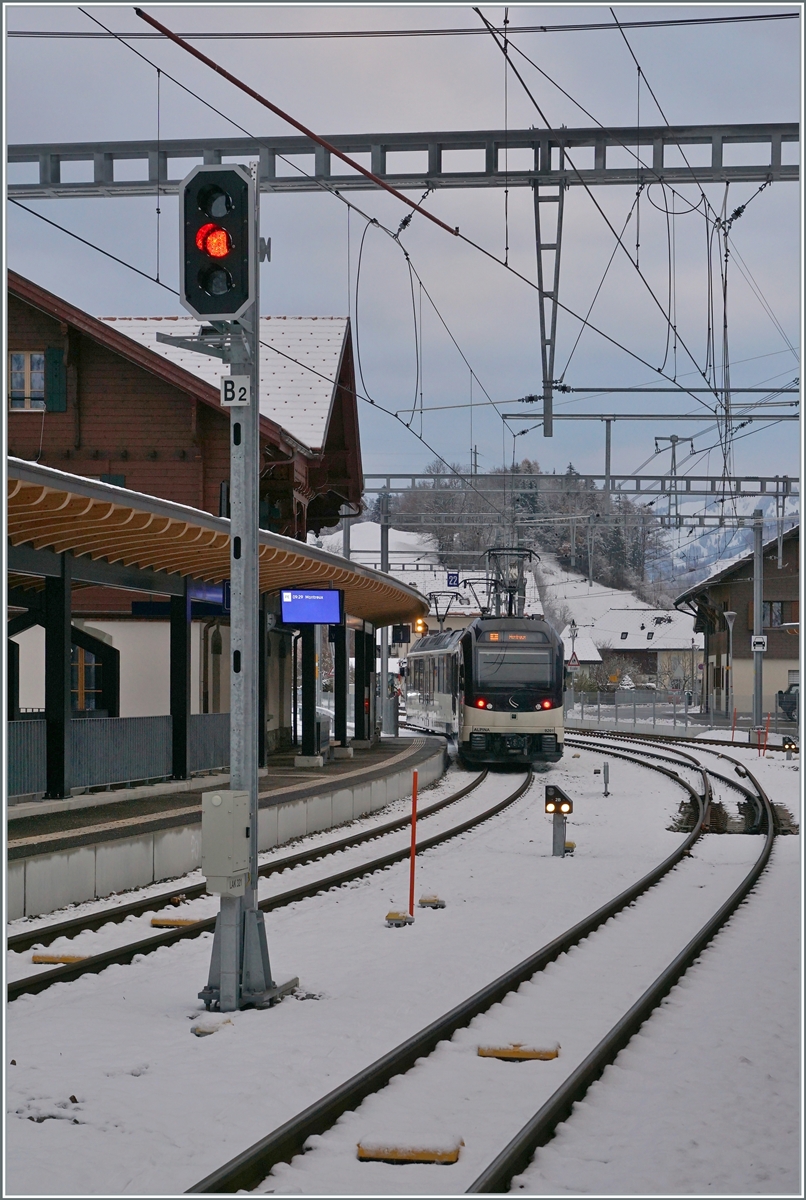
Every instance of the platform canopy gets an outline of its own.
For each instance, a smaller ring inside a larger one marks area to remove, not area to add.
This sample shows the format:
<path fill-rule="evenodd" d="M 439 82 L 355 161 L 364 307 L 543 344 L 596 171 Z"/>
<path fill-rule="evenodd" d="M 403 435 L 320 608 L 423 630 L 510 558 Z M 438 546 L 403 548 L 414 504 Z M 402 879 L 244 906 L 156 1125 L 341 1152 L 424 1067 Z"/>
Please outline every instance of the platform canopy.
<path fill-rule="evenodd" d="M 41 587 L 43 575 L 51 574 L 58 554 L 73 555 L 73 580 L 173 595 L 184 578 L 219 584 L 230 577 L 230 521 L 197 509 L 10 457 L 7 466 L 8 488 L 7 520 L 10 584 L 19 588 Z M 287 537 L 261 530 L 259 537 L 259 584 L 261 592 L 274 593 L 285 587 L 330 585 L 345 592 L 345 613 L 378 626 L 406 621 L 428 613 L 427 600 L 415 589 L 383 573 Z"/>

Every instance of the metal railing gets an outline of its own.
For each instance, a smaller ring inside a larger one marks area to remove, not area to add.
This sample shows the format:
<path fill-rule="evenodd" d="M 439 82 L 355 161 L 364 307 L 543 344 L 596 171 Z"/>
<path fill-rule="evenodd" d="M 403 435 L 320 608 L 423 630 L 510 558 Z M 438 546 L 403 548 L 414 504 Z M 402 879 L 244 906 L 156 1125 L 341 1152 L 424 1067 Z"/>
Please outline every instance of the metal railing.
<path fill-rule="evenodd" d="M 646 728 L 669 726 L 674 729 L 732 729 L 736 738 L 747 737 L 752 729 L 752 706 L 750 697 L 735 695 L 733 709 L 729 711 L 726 697 L 711 693 L 703 707 L 698 697 L 688 692 L 668 691 L 635 688 L 612 691 L 579 692 L 569 689 L 564 693 L 564 718 L 570 725 L 576 721 L 611 727 L 642 726 Z M 763 698 L 763 725 L 770 733 L 791 732 L 797 728 L 797 714 L 793 722 L 781 708 L 778 694 L 770 694 Z"/>
<path fill-rule="evenodd" d="M 70 722 L 70 788 L 98 787 L 170 778 L 172 773 L 172 719 L 169 715 L 143 717 L 75 719 Z M 9 796 L 34 795 L 46 791 L 46 721 L 23 719 L 8 722 L 8 741 L 7 783 Z M 229 763 L 230 713 L 191 714 L 189 728 L 189 768 L 192 773 L 226 767 Z"/>
<path fill-rule="evenodd" d="M 224 713 L 204 713 L 191 715 L 189 729 L 189 770 L 195 772 L 229 766 L 230 728 L 230 712 Z"/>
<path fill-rule="evenodd" d="M 46 787 L 46 724 L 44 720 L 25 719 L 7 722 L 7 778 L 8 794 L 12 796 L 44 792 Z"/>

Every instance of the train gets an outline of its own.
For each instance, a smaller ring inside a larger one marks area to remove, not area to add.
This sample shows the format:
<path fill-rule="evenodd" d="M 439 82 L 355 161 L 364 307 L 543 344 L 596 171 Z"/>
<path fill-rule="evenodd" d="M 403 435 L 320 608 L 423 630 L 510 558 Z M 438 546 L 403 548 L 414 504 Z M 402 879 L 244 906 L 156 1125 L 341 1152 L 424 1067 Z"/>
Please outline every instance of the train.
<path fill-rule="evenodd" d="M 564 656 L 562 641 L 548 623 L 537 617 L 482 616 L 463 629 L 426 634 L 413 645 L 406 658 L 406 725 L 456 740 L 459 759 L 467 766 L 489 766 L 505 763 L 528 765 L 559 762 L 564 752 L 563 702 Z"/>

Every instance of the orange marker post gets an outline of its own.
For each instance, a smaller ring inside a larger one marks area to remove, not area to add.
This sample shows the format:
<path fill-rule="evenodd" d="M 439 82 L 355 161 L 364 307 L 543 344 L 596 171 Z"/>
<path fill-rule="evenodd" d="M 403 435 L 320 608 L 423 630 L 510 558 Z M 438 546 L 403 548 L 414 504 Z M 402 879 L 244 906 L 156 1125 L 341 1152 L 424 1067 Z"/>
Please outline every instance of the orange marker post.
<path fill-rule="evenodd" d="M 409 915 L 413 917 L 414 913 L 415 873 L 416 845 L 417 801 L 418 777 L 418 771 L 414 770 L 412 774 L 412 803 L 411 836 L 410 873 L 409 906 Z"/>

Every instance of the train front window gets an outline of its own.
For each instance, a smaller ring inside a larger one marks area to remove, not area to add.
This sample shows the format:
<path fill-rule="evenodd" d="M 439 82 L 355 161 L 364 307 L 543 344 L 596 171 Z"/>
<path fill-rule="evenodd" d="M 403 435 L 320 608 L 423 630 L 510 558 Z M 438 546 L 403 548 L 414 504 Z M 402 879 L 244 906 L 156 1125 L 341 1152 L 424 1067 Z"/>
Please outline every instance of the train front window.
<path fill-rule="evenodd" d="M 525 688 L 530 686 L 544 688 L 550 686 L 552 681 L 550 651 L 528 646 L 520 646 L 510 643 L 499 646 L 479 646 L 478 651 L 478 667 L 477 678 L 479 686 L 500 686 Z"/>

